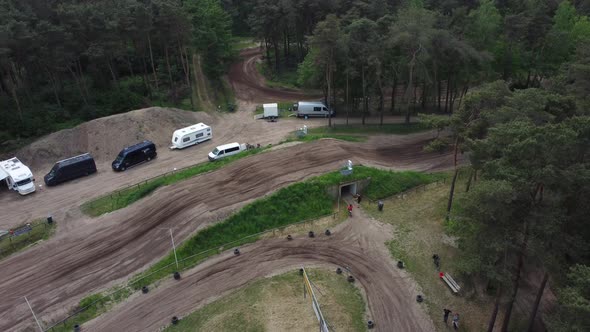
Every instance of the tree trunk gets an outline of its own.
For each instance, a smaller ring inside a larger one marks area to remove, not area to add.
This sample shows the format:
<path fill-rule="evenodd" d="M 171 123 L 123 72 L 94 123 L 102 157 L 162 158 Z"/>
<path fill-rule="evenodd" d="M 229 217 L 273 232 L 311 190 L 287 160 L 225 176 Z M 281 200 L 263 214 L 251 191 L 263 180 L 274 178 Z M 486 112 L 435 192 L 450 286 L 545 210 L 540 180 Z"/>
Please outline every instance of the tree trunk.
<path fill-rule="evenodd" d="M 125 58 L 126 62 L 128 66 L 129 70 L 131 76 L 135 76 L 134 73 L 132 64 L 128 55 L 126 55 Z"/>
<path fill-rule="evenodd" d="M 416 109 L 417 99 L 417 90 L 418 84 L 417 80 L 414 84 L 413 97 L 413 108 Z"/>
<path fill-rule="evenodd" d="M 23 120 L 22 110 L 21 107 L 20 102 L 17 91 L 18 82 L 16 69 L 14 63 L 12 63 L 12 74 L 8 75 L 11 82 L 10 81 L 11 88 L 10 86 L 10 91 L 17 107 L 17 108 L 19 119 L 22 124 Z"/>
<path fill-rule="evenodd" d="M 330 103 L 331 99 L 331 95 L 330 94 L 332 93 L 331 86 L 331 58 L 330 61 L 327 65 L 326 70 L 327 98 L 326 97 L 327 101 L 328 109 L 330 110 L 332 109 Z M 328 127 L 331 127 L 331 117 L 329 113 L 328 114 Z"/>
<path fill-rule="evenodd" d="M 87 99 L 89 95 L 89 92 L 85 81 L 84 78 L 81 66 L 80 60 L 79 58 L 76 62 L 78 71 L 79 73 L 79 77 L 81 84 L 81 85 L 85 92 Z"/>
<path fill-rule="evenodd" d="M 365 125 L 366 108 L 365 105 L 367 105 L 366 100 L 367 99 L 366 94 L 365 72 L 365 68 L 364 65 L 361 66 L 362 78 L 362 85 L 363 101 L 362 120 L 362 125 Z"/>
<path fill-rule="evenodd" d="M 472 180 L 474 176 L 474 172 L 476 172 L 472 169 L 470 173 L 469 178 L 467 183 L 465 192 L 469 192 Z"/>
<path fill-rule="evenodd" d="M 493 311 L 489 321 L 488 326 L 487 332 L 493 332 L 493 330 L 497 316 L 499 310 L 499 306 L 502 293 L 502 287 L 500 286 L 499 285 L 496 293 L 496 297 Z"/>
<path fill-rule="evenodd" d="M 533 310 L 529 319 L 528 330 L 530 332 L 534 331 L 533 330 L 534 323 L 535 319 L 541 299 L 548 280 L 548 274 L 549 273 L 545 272 L 540 286 L 533 306 Z"/>
<path fill-rule="evenodd" d="M 279 51 L 278 42 L 275 37 L 273 40 L 273 44 L 275 56 L 275 68 L 277 75 L 280 71 L 280 56 Z"/>
<path fill-rule="evenodd" d="M 424 111 L 425 109 L 426 97 L 427 85 L 426 80 L 423 85 L 423 88 L 421 96 L 421 110 Z"/>
<path fill-rule="evenodd" d="M 76 72 L 71 69 L 71 66 L 66 66 L 68 70 L 69 70 L 73 77 L 75 82 L 76 82 L 76 86 L 77 86 L 81 96 L 86 106 L 88 103 L 80 82 L 77 76 Z"/>
<path fill-rule="evenodd" d="M 173 86 L 173 82 L 171 68 L 169 58 L 168 46 L 166 44 L 165 49 L 165 57 L 169 79 L 169 83 L 171 87 Z"/>
<path fill-rule="evenodd" d="M 441 87 L 441 80 L 439 80 L 437 81 L 438 95 L 438 112 L 441 112 L 441 92 L 442 94 Z"/>
<path fill-rule="evenodd" d="M 288 54 L 287 37 L 288 33 L 286 29 L 284 30 L 283 31 L 283 46 L 284 48 L 283 53 L 284 51 L 285 64 L 288 64 Z"/>
<path fill-rule="evenodd" d="M 62 106 L 57 87 L 57 81 L 51 72 L 46 66 L 42 66 L 45 70 L 48 76 L 50 82 L 52 86 L 52 90 L 57 103 L 60 109 L 63 108 Z M 39 64 L 40 66 L 42 65 L 40 64 Z"/>
<path fill-rule="evenodd" d="M 526 253 L 529 232 L 528 229 L 528 223 L 525 219 L 524 230 L 524 238 L 522 243 L 520 252 L 518 256 L 517 265 L 515 276 L 513 282 L 513 288 L 512 293 L 510 297 L 505 311 L 504 320 L 502 325 L 501 332 L 507 332 L 509 325 L 513 307 L 518 291 L 522 268 L 524 263 L 524 257 Z"/>
<path fill-rule="evenodd" d="M 118 82 L 117 77 L 112 64 L 110 58 L 107 59 L 107 64 L 109 68 L 109 70 L 112 76 L 112 78 L 116 85 L 118 84 Z"/>
<path fill-rule="evenodd" d="M 155 66 L 152 49 L 151 42 L 151 38 L 149 32 L 147 36 L 148 41 L 148 45 L 150 54 L 151 65 L 153 72 L 155 83 L 156 90 L 160 89 L 159 88 L 158 80 L 156 71 Z"/>
<path fill-rule="evenodd" d="M 349 91 L 349 72 L 347 69 L 346 76 L 346 123 L 347 127 L 349 123 L 349 112 L 350 108 Z"/>
<path fill-rule="evenodd" d="M 413 82 L 414 59 L 413 59 L 410 64 L 409 73 L 409 81 L 407 86 L 405 95 L 406 107 L 405 123 L 408 124 L 410 123 L 410 89 L 412 88 Z"/>
<path fill-rule="evenodd" d="M 393 113 L 394 115 L 395 107 L 395 98 L 396 86 L 397 84 L 395 74 L 394 77 L 392 84 L 391 99 L 390 111 L 392 115 Z"/>
<path fill-rule="evenodd" d="M 380 121 L 380 126 L 383 126 L 384 116 L 384 95 L 381 79 L 379 79 L 379 86 L 380 98 L 379 103 Z"/>
<path fill-rule="evenodd" d="M 454 191 L 459 170 L 457 166 L 457 160 L 458 150 L 459 136 L 457 136 L 455 140 L 454 149 L 454 168 L 455 170 L 451 185 L 450 191 L 447 208 L 447 217 L 446 215 L 447 220 L 449 219 L 453 201 Z"/>
<path fill-rule="evenodd" d="M 448 113 L 449 100 L 450 84 L 451 80 L 449 75 L 449 78 L 447 79 L 446 94 L 445 104 L 445 108 L 444 112 L 447 113 Z"/>

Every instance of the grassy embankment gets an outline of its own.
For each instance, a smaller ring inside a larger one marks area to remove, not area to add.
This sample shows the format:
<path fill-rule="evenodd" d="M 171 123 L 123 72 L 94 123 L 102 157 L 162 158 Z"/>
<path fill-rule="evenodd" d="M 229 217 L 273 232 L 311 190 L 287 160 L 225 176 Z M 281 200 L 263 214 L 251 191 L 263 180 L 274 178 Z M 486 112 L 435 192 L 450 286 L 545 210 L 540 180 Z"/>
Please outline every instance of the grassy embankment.
<path fill-rule="evenodd" d="M 294 271 L 256 281 L 248 286 L 205 306 L 200 309 L 181 319 L 178 325 L 171 325 L 164 331 L 258 331 L 291 330 L 312 331 L 317 329 L 318 323 L 308 298 L 303 298 L 303 278 L 298 272 Z M 306 269 L 309 277 L 316 288 L 315 292 L 326 320 L 336 331 L 365 331 L 364 319 L 365 305 L 359 290 L 342 275 L 318 269 Z"/>
<path fill-rule="evenodd" d="M 55 230 L 55 224 L 48 224 L 44 221 L 35 221 L 31 223 L 32 230 L 27 233 L 11 238 L 8 235 L 0 240 L 0 259 L 2 259 L 20 251 L 26 248 L 30 245 L 39 241 L 47 239 L 52 236 Z"/>
<path fill-rule="evenodd" d="M 190 268 L 207 258 L 220 252 L 245 243 L 256 241 L 259 236 L 245 237 L 275 228 L 285 227 L 304 220 L 315 219 L 333 212 L 333 202 L 326 192 L 327 187 L 341 182 L 371 177 L 372 181 L 365 193 L 365 197 L 372 199 L 387 197 L 425 183 L 431 182 L 441 178 L 442 174 L 428 174 L 413 172 L 390 172 L 362 166 L 356 166 L 353 174 L 344 178 L 339 172 L 334 172 L 286 187 L 269 196 L 249 204 L 225 220 L 199 232 L 176 249 L 179 260 L 197 254 L 193 258 L 181 262 L 181 270 Z M 112 290 L 107 294 L 120 290 L 113 295 L 92 294 L 80 302 L 92 303 L 89 298 L 96 300 L 105 297 L 100 303 L 92 307 L 64 326 L 70 328 L 76 323 L 80 324 L 97 316 L 128 296 L 132 291 L 167 277 L 175 270 L 173 253 L 171 253 L 146 271 L 133 277 L 128 285 Z M 231 242 L 231 246 L 222 247 Z"/>
<path fill-rule="evenodd" d="M 403 260 L 407 269 L 420 286 L 425 297 L 424 305 L 429 313 L 438 330 L 442 331 L 447 329 L 442 320 L 442 308 L 448 308 L 461 314 L 461 329 L 467 331 L 477 331 L 485 329 L 481 323 L 487 321 L 493 301 L 492 297 L 482 297 L 475 294 L 474 285 L 464 279 L 457 272 L 455 260 L 459 253 L 457 246 L 457 239 L 447 234 L 445 223 L 446 207 L 450 186 L 449 180 L 444 184 L 430 186 L 407 195 L 405 199 L 392 198 L 384 201 L 385 206 L 383 212 L 379 212 L 374 205 L 367 202 L 362 203 L 364 209 L 372 216 L 382 222 L 392 224 L 395 230 L 394 238 L 387 244 L 394 260 Z M 436 252 L 441 258 L 441 271 L 451 274 L 456 281 L 463 287 L 462 296 L 453 295 L 447 285 L 439 279 L 438 272 L 434 267 L 432 256 Z M 465 189 L 465 179 L 460 177 L 456 189 L 458 195 Z"/>

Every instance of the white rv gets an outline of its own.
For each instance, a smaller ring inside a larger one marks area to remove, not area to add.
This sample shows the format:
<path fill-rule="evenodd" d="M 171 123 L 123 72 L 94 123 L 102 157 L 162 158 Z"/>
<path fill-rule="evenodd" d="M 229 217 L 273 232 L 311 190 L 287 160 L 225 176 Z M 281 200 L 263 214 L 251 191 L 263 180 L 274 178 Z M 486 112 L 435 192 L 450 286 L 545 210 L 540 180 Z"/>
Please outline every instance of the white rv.
<path fill-rule="evenodd" d="M 297 117 L 303 117 L 306 119 L 310 117 L 327 117 L 331 116 L 332 117 L 335 115 L 334 110 L 329 110 L 325 104 L 321 102 L 312 102 L 300 101 L 293 105 L 296 112 Z"/>
<path fill-rule="evenodd" d="M 203 123 L 198 123 L 185 128 L 179 129 L 174 131 L 172 139 L 172 145 L 169 149 L 180 149 L 197 144 L 212 138 L 212 132 L 211 127 Z"/>
<path fill-rule="evenodd" d="M 5 180 L 5 181 L 9 189 L 18 191 L 22 195 L 26 195 L 35 191 L 35 187 L 33 175 L 28 167 L 15 157 L 1 162 L 0 163 L 0 180 Z"/>
<path fill-rule="evenodd" d="M 246 144 L 240 144 L 236 142 L 216 147 L 213 151 L 208 154 L 208 160 L 213 161 L 218 160 L 229 156 L 237 154 L 243 151 L 248 150 Z"/>

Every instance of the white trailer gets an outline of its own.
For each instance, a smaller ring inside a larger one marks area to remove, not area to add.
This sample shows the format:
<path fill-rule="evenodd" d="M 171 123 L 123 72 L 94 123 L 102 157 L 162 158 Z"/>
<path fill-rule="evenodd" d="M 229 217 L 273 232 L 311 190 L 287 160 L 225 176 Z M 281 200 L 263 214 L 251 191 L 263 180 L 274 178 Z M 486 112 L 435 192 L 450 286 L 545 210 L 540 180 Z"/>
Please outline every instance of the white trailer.
<path fill-rule="evenodd" d="M 14 156 L 13 158 L 0 162 L 0 181 L 4 179 L 9 189 L 18 191 L 22 195 L 26 195 L 35 191 L 35 187 L 33 175 L 29 168 Z"/>
<path fill-rule="evenodd" d="M 270 103 L 268 104 L 263 104 L 263 110 L 264 118 L 278 118 L 279 115 L 278 110 L 278 104 L 276 103 Z"/>
<path fill-rule="evenodd" d="M 174 131 L 172 139 L 172 146 L 170 146 L 170 149 L 180 149 L 197 144 L 203 142 L 212 138 L 212 131 L 211 127 L 203 123 L 199 123 Z"/>

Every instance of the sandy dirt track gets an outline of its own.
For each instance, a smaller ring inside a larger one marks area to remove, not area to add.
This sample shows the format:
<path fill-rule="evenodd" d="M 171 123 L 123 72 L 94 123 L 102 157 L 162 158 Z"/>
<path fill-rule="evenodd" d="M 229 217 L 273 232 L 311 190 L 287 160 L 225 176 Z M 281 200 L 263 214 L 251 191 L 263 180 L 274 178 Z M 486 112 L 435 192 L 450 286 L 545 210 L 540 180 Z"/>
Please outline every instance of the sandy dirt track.
<path fill-rule="evenodd" d="M 316 100 L 321 99 L 323 95 L 320 93 L 312 94 L 298 90 L 272 88 L 265 86 L 265 79 L 258 71 L 255 64 L 262 59 L 263 51 L 261 48 L 249 48 L 241 51 L 241 60 L 232 65 L 228 74 L 229 79 L 237 98 L 244 101 L 270 102 L 283 101 Z"/>
<path fill-rule="evenodd" d="M 434 327 L 429 317 L 415 300 L 418 291 L 406 272 L 395 267 L 384 244 L 392 237 L 390 227 L 368 218 L 362 211 L 355 210 L 355 216 L 336 228 L 332 236 L 319 235 L 315 238 L 299 237 L 291 241 L 280 239 L 264 240 L 242 248 L 240 256 L 235 256 L 229 251 L 191 270 L 184 273 L 180 281 L 170 280 L 146 295 L 140 294 L 129 301 L 119 305 L 106 314 L 84 326 L 85 331 L 156 331 L 169 323 L 172 316 L 182 317 L 202 306 L 212 299 L 230 291 L 242 287 L 252 280 L 274 274 L 278 271 L 312 265 L 327 265 L 333 270 L 338 266 L 349 268 L 358 283 L 360 283 L 367 297 L 370 317 L 376 322 L 376 331 L 433 331 Z"/>
<path fill-rule="evenodd" d="M 215 172 L 201 176 L 158 190 L 139 204 L 84 222 L 84 227 L 75 227 L 38 246 L 0 262 L 0 330 L 19 330 L 32 323 L 28 309 L 21 296 L 27 295 L 38 315 L 47 321 L 65 316 L 65 311 L 90 292 L 96 291 L 123 279 L 135 272 L 144 268 L 169 251 L 168 233 L 161 227 L 175 227 L 175 235 L 179 243 L 192 233 L 209 223 L 222 219 L 231 211 L 250 201 L 291 183 L 335 169 L 348 158 L 358 163 L 370 162 L 395 167 L 412 167 L 423 170 L 449 168 L 451 159 L 448 155 L 422 153 L 423 135 L 415 135 L 403 138 L 402 143 L 378 150 L 373 143 L 355 144 L 330 140 L 322 140 L 245 158 Z M 412 138 L 416 141 L 407 147 Z"/>

